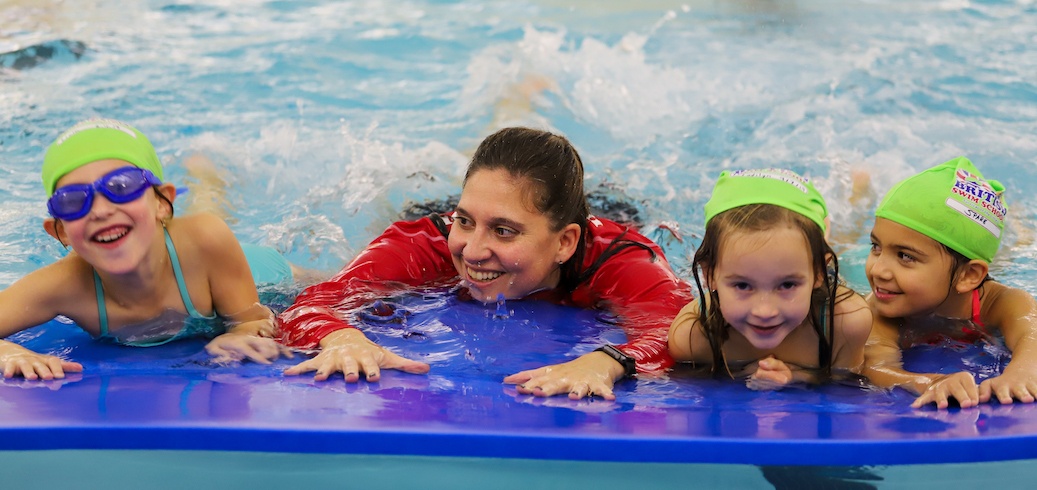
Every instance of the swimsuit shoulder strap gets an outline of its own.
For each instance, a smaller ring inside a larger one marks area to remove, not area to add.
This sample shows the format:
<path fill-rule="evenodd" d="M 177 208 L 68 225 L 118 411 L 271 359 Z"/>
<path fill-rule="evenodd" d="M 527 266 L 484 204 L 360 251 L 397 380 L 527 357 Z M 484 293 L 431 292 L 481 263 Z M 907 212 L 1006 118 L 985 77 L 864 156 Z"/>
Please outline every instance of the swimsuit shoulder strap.
<path fill-rule="evenodd" d="M 93 274 L 96 298 L 98 307 L 100 330 L 100 336 L 105 338 L 108 334 L 108 321 L 104 296 L 103 288 L 100 277 L 94 269 Z"/>
<path fill-rule="evenodd" d="M 981 320 L 981 303 L 980 294 L 978 289 L 974 289 L 972 292 L 972 321 L 976 326 L 980 327 L 984 326 Z"/>
<path fill-rule="evenodd" d="M 169 255 L 175 277 L 181 298 L 190 317 L 202 319 L 210 319 L 215 317 L 215 315 L 208 317 L 202 315 L 197 311 L 192 302 L 184 278 L 180 262 L 174 245 L 168 230 L 164 228 L 165 240 L 166 249 Z"/>

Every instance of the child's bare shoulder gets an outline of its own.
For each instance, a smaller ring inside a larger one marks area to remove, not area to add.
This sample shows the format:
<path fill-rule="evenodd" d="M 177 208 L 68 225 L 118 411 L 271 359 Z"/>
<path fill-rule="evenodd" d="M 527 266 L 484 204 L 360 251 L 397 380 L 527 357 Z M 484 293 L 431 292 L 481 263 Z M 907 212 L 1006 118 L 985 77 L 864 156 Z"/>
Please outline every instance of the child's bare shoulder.
<path fill-rule="evenodd" d="M 1032 298 L 1031 294 L 1021 289 L 1009 286 L 992 280 L 987 280 L 980 288 L 980 297 L 982 303 L 994 303 L 1005 300 L 1015 300 Z"/>
<path fill-rule="evenodd" d="M 981 315 L 985 322 L 996 326 L 1001 324 L 1008 318 L 1023 316 L 1031 316 L 1037 309 L 1037 300 L 1029 292 L 993 281 L 988 281 L 982 285 L 980 290 L 981 310 Z"/>
<path fill-rule="evenodd" d="M 670 352 L 674 356 L 675 360 L 689 362 L 711 362 L 712 358 L 711 350 L 699 319 L 698 301 L 692 301 L 683 307 L 677 315 L 671 325 L 669 337 Z"/>
<path fill-rule="evenodd" d="M 866 300 L 860 295 L 848 288 L 840 287 L 837 296 L 842 299 L 837 302 L 835 307 L 836 337 L 862 343 L 870 334 L 874 318 L 873 313 Z"/>
<path fill-rule="evenodd" d="M 238 243 L 226 222 L 217 215 L 205 212 L 191 214 L 183 217 L 174 218 L 167 226 L 175 241 L 179 242 L 183 241 L 202 251 L 209 252 L 227 247 L 231 243 L 236 244 Z"/>
<path fill-rule="evenodd" d="M 72 315 L 77 305 L 84 301 L 94 298 L 93 267 L 74 253 L 33 271 L 11 286 L 11 291 L 22 296 L 22 300 L 39 308 L 53 311 L 68 316 Z"/>
<path fill-rule="evenodd" d="M 868 303 L 859 293 L 845 286 L 839 286 L 836 293 L 836 302 L 834 311 L 836 315 L 842 315 L 854 313 L 863 310 L 870 310 Z"/>

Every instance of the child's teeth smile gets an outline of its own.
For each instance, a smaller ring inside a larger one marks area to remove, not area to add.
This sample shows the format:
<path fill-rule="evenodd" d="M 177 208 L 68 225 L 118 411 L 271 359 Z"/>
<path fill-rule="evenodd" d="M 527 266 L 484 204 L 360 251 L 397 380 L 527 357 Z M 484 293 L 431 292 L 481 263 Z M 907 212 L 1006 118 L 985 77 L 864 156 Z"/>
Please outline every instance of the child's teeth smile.
<path fill-rule="evenodd" d="M 129 230 L 127 227 L 120 227 L 101 231 L 95 235 L 94 234 L 93 240 L 101 243 L 111 243 L 121 238 L 127 234 Z"/>

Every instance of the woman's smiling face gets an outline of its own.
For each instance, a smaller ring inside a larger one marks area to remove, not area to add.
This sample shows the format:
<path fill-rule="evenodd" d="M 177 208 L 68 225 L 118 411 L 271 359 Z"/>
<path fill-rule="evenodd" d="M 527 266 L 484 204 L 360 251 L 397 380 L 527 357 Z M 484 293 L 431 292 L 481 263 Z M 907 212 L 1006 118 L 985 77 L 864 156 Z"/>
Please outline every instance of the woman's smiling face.
<path fill-rule="evenodd" d="M 560 263 L 571 258 L 574 248 L 572 242 L 579 237 L 579 225 L 571 224 L 557 231 L 552 229 L 550 218 L 536 209 L 533 198 L 536 187 L 526 179 L 514 176 L 504 169 L 482 169 L 469 176 L 457 206 L 448 241 L 455 268 L 475 299 L 485 302 L 493 302 L 501 294 L 508 299 L 519 299 L 535 291 L 557 287 L 561 276 Z"/>

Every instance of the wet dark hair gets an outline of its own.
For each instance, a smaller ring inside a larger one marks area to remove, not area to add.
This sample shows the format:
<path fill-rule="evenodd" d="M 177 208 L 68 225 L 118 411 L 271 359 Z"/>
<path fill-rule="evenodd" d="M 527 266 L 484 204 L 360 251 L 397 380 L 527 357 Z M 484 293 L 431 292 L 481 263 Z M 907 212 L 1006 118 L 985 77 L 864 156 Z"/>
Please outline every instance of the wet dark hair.
<path fill-rule="evenodd" d="M 174 218 L 175 210 L 172 202 L 163 194 L 159 190 L 158 186 L 152 186 L 153 189 L 157 197 L 163 201 L 168 205 L 170 210 L 170 214 L 169 218 Z"/>
<path fill-rule="evenodd" d="M 784 225 L 800 230 L 807 241 L 814 273 L 824 279 L 822 285 L 813 290 L 808 318 L 819 339 L 818 359 L 821 372 L 826 377 L 831 375 L 833 343 L 834 305 L 855 293 L 848 290 L 840 297 L 836 296 L 838 288 L 838 261 L 836 255 L 826 241 L 822 229 L 807 217 L 783 207 L 767 204 L 752 204 L 731 209 L 715 216 L 707 224 L 701 244 L 695 252 L 692 265 L 694 278 L 699 294 L 699 319 L 711 349 L 713 362 L 712 371 L 715 376 L 724 371 L 731 375 L 723 354 L 722 346 L 729 336 L 730 325 L 722 316 L 716 290 L 710 290 L 708 303 L 701 277 L 708 277 L 712 283 L 721 248 L 733 231 L 766 231 Z"/>
<path fill-rule="evenodd" d="M 948 298 L 955 289 L 954 284 L 959 275 L 963 272 L 965 267 L 971 262 L 971 259 L 942 243 L 938 242 L 945 252 L 951 257 L 952 261 L 949 273 L 950 281 L 949 289 L 947 295 Z M 988 281 L 995 280 L 988 274 L 982 280 L 976 289 L 980 288 Z"/>
<path fill-rule="evenodd" d="M 565 137 L 541 130 L 521 127 L 509 127 L 498 131 L 485 138 L 475 151 L 465 175 L 464 184 L 477 171 L 503 169 L 516 178 L 522 178 L 529 185 L 533 203 L 537 210 L 547 216 L 553 231 L 558 231 L 570 224 L 577 224 L 580 228 L 580 237 L 574 255 L 562 265 L 560 286 L 570 291 L 580 282 L 580 268 L 584 258 L 589 208 L 584 189 L 584 171 L 582 161 L 577 151 Z"/>

